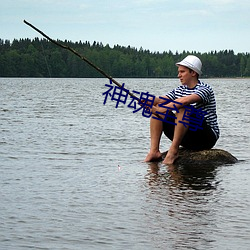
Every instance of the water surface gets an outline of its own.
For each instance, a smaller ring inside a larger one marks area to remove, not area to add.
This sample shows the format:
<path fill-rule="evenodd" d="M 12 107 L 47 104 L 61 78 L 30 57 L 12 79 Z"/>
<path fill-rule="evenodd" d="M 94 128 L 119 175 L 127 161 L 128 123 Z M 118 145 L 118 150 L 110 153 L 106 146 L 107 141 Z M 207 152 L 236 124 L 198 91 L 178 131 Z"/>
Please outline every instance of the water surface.
<path fill-rule="evenodd" d="M 250 124 L 249 99 L 250 79 L 209 79 L 205 81 L 213 87 L 216 95 L 221 136 L 215 147 L 227 150 L 239 159 L 239 163 L 231 165 L 199 167 L 194 165 L 186 167 L 167 167 L 161 164 L 147 164 L 142 162 L 149 148 L 149 119 L 142 117 L 140 112 L 133 114 L 132 110 L 123 105 L 115 109 L 115 103 L 108 99 L 106 105 L 102 105 L 105 97 L 101 94 L 107 90 L 104 84 L 109 84 L 107 79 L 2 79 L 0 81 L 0 182 L 1 186 L 0 221 L 0 249 L 249 249 L 250 241 L 250 200 L 249 196 L 250 170 L 249 142 Z M 155 95 L 163 94 L 180 84 L 177 79 L 119 79 L 130 90 L 148 92 Z M 167 150 L 170 144 L 166 138 L 161 145 L 161 150 Z"/>

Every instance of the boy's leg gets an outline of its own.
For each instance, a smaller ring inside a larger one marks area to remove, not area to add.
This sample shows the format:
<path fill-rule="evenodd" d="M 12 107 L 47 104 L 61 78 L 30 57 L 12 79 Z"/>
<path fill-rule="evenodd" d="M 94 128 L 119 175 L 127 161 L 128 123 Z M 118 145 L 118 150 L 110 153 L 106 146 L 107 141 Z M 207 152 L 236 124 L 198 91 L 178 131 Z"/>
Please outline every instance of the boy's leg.
<path fill-rule="evenodd" d="M 164 160 L 163 163 L 169 165 L 174 163 L 174 162 L 178 157 L 179 147 L 181 143 L 183 138 L 187 132 L 189 127 L 188 126 L 186 127 L 181 123 L 178 122 L 183 120 L 182 119 L 184 114 L 185 108 L 181 108 L 180 110 L 179 108 L 179 113 L 176 113 L 176 121 L 175 119 L 176 124 L 174 130 L 174 134 L 173 138 L 172 143 Z"/>
<path fill-rule="evenodd" d="M 163 124 L 161 120 L 154 119 L 155 116 L 153 115 L 150 119 L 150 150 L 144 161 L 147 162 L 149 162 L 161 158 L 161 153 L 159 149 L 160 141 L 163 129 Z"/>

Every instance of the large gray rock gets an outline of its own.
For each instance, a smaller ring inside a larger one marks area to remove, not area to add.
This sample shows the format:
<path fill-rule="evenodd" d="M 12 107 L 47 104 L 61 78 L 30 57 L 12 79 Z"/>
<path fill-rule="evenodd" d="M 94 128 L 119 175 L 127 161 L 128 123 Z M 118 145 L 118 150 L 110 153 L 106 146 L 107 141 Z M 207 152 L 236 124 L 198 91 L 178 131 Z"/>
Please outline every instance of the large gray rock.
<path fill-rule="evenodd" d="M 237 158 L 233 156 L 233 155 L 226 151 L 221 149 L 214 149 L 198 151 L 183 149 L 182 147 L 179 152 L 179 158 L 173 163 L 176 165 L 188 165 L 192 164 L 199 165 L 211 165 L 215 166 L 225 164 L 232 164 L 238 162 Z M 162 154 L 163 159 L 165 157 L 167 152 L 166 152 Z"/>

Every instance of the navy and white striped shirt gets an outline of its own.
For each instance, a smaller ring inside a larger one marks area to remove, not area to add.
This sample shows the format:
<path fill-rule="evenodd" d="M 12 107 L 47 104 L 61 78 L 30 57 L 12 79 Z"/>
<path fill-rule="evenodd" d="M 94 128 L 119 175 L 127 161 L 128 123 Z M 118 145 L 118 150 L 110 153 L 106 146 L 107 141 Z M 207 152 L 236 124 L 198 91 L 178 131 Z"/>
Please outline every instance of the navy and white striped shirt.
<path fill-rule="evenodd" d="M 206 114 L 204 117 L 205 121 L 206 121 L 208 126 L 210 126 L 214 133 L 217 139 L 219 138 L 219 134 L 220 134 L 219 128 L 217 120 L 216 107 L 216 103 L 214 93 L 212 88 L 208 85 L 200 81 L 198 81 L 198 83 L 195 87 L 191 89 L 186 86 L 187 85 L 182 85 L 174 89 L 165 95 L 170 99 L 175 100 L 181 97 L 187 96 L 192 94 L 196 94 L 201 97 L 202 102 L 190 104 L 193 106 L 197 109 L 201 109 L 201 110 L 206 112 Z"/>

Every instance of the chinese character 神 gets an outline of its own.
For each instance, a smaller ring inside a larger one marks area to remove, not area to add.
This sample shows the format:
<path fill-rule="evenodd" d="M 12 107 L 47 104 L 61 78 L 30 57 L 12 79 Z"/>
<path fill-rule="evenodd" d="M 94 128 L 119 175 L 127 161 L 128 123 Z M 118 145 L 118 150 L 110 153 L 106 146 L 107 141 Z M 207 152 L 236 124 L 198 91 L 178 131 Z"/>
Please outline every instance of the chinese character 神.
<path fill-rule="evenodd" d="M 114 87 L 114 90 L 112 85 L 111 87 L 112 82 L 111 78 L 110 81 L 110 85 L 105 84 L 105 86 L 109 87 L 109 90 L 103 93 L 103 95 L 105 95 L 104 103 L 102 104 L 105 104 L 107 99 L 108 95 L 111 97 L 111 101 L 116 101 L 116 108 L 117 108 L 120 102 L 124 104 L 126 103 L 129 91 L 130 90 L 125 89 L 124 87 L 125 83 L 123 83 L 121 87 L 117 86 Z M 112 96 L 110 92 L 113 88 L 113 91 Z"/>

